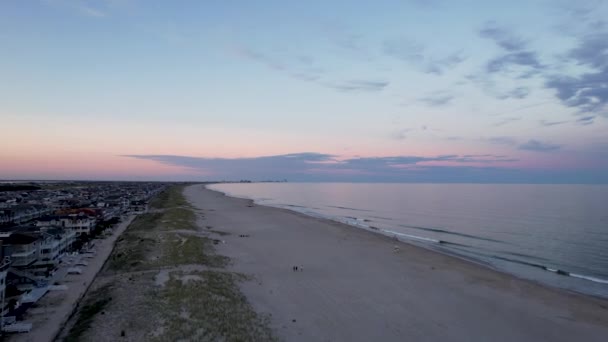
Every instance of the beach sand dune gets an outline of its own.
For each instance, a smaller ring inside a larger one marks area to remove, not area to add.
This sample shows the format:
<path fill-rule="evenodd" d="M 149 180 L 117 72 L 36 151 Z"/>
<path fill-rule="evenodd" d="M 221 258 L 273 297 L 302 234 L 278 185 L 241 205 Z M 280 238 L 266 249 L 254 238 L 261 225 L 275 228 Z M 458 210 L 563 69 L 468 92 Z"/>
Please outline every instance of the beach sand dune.
<path fill-rule="evenodd" d="M 398 243 L 390 238 L 326 220 L 317 219 L 285 210 L 254 205 L 248 200 L 232 198 L 205 188 L 200 184 L 185 189 L 186 198 L 205 213 L 198 226 L 231 234 L 220 238 L 226 242 L 218 245 L 218 252 L 232 258 L 234 271 L 253 276 L 252 280 L 241 284 L 242 290 L 257 312 L 270 315 L 272 326 L 279 338 L 291 341 L 560 341 L 606 341 L 608 334 L 608 301 L 549 288 L 488 269 L 479 265 L 411 245 Z M 294 271 L 293 266 L 299 266 L 301 270 Z"/>

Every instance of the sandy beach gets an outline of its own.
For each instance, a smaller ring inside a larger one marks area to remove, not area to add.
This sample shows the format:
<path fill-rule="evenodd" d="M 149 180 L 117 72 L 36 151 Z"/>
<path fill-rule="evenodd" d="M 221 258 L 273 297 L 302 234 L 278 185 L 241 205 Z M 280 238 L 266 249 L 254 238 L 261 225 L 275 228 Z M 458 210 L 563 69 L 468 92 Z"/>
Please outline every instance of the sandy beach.
<path fill-rule="evenodd" d="M 546 287 L 483 267 L 476 264 L 407 244 L 396 242 L 390 238 L 326 220 L 317 219 L 286 210 L 255 205 L 249 200 L 232 198 L 195 184 L 184 191 L 188 200 L 204 213 L 204 218 L 198 218 L 198 226 L 231 233 L 221 238 L 226 242 L 217 246 L 218 253 L 232 258 L 230 270 L 252 276 L 253 280 L 240 283 L 241 289 L 255 310 L 270 317 L 270 324 L 279 339 L 293 341 L 405 341 L 472 341 L 605 341 L 608 334 L 608 301 Z M 295 272 L 292 266 L 297 266 L 301 269 Z"/>
<path fill-rule="evenodd" d="M 121 223 L 114 228 L 112 235 L 106 238 L 93 240 L 95 254 L 93 258 L 81 258 L 89 265 L 80 267 L 83 273 L 78 275 L 66 274 L 59 283 L 67 286 L 67 290 L 50 291 L 32 308 L 27 312 L 25 320 L 33 324 L 31 332 L 23 334 L 10 335 L 9 341 L 38 342 L 53 341 L 69 318 L 111 253 L 116 239 L 120 236 L 133 220 L 134 216 L 123 218 Z M 70 257 L 65 257 L 65 262 L 58 272 L 66 272 L 68 268 L 74 266 L 65 264 Z"/>
<path fill-rule="evenodd" d="M 58 340 L 77 341 L 197 341 L 201 340 L 296 341 L 557 341 L 604 341 L 608 333 L 608 301 L 547 287 L 498 272 L 477 264 L 397 241 L 385 236 L 327 220 L 318 219 L 287 210 L 255 205 L 249 200 L 234 198 L 206 189 L 203 185 L 173 186 L 151 202 L 152 210 L 138 217 L 117 240 L 109 259 L 81 300 L 78 310 L 65 326 Z"/>

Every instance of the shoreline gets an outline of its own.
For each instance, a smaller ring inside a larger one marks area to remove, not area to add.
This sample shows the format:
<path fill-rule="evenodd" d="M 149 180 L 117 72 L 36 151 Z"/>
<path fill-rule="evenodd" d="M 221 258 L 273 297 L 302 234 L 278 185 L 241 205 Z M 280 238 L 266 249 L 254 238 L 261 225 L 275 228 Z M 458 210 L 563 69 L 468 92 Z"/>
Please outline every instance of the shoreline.
<path fill-rule="evenodd" d="M 523 281 L 527 281 L 537 285 L 545 287 L 552 290 L 557 290 L 603 300 L 608 300 L 608 294 L 604 295 L 597 294 L 563 286 L 556 285 L 549 282 L 523 276 L 495 265 L 488 261 L 463 254 L 440 247 L 446 241 L 430 239 L 428 240 L 434 240 L 427 243 L 418 242 L 414 239 L 407 239 L 399 238 L 400 233 L 389 231 L 371 226 L 356 224 L 352 224 L 327 216 L 313 212 L 309 213 L 287 207 L 262 204 L 249 197 L 242 197 L 219 190 L 209 188 L 208 186 L 221 183 L 203 184 L 205 189 L 228 197 L 250 201 L 251 204 L 281 210 L 283 210 L 310 218 L 323 221 L 344 225 L 352 229 L 358 229 L 373 234 L 387 237 L 401 243 L 420 248 L 477 265 L 499 273 L 507 275 Z M 529 264 L 517 261 L 510 261 L 504 260 L 502 261 L 515 263 L 519 266 L 534 268 L 560 276 L 569 277 L 598 284 L 606 284 L 602 278 L 598 281 L 587 279 L 594 276 L 582 275 L 558 269 L 553 269 L 548 266 Z"/>
<path fill-rule="evenodd" d="M 512 321 L 508 324 L 495 322 L 496 329 L 504 331 L 505 335 L 522 340 L 535 340 L 552 336 L 555 340 L 567 339 L 568 334 L 552 333 L 539 333 L 537 328 L 530 327 L 530 321 L 553 330 L 580 330 L 574 327 L 558 328 L 570 321 L 585 324 L 601 322 L 599 328 L 603 334 L 589 333 L 589 340 L 601 340 L 604 333 L 608 333 L 608 302 L 603 298 L 555 287 L 513 275 L 472 260 L 402 241 L 397 252 L 393 250 L 395 240 L 389 236 L 362 229 L 329 219 L 316 217 L 289 209 L 260 205 L 249 199 L 235 197 L 196 184 L 186 189 L 187 196 L 191 202 L 198 201 L 197 207 L 213 206 L 212 198 L 224 202 L 231 215 L 244 215 L 248 212 L 258 211 L 262 218 L 275 217 L 288 225 L 296 225 L 295 220 L 305 230 L 315 230 L 315 236 L 307 237 L 316 244 L 339 243 L 350 240 L 362 245 L 373 244 L 372 249 L 351 251 L 357 263 L 366 264 L 372 268 L 393 263 L 404 270 L 396 271 L 377 270 L 379 283 L 384 277 L 399 282 L 409 274 L 407 270 L 426 268 L 424 279 L 410 280 L 422 293 L 429 292 L 447 302 L 455 301 L 463 305 L 479 306 L 476 310 L 468 309 L 470 314 L 479 318 L 489 315 L 504 316 L 500 321 Z M 285 298 L 278 300 L 262 284 L 267 282 L 280 284 L 279 288 L 302 286 L 282 279 L 283 275 L 276 274 L 276 270 L 268 271 L 266 266 L 257 265 L 260 261 L 272 262 L 262 255 L 275 248 L 279 258 L 285 259 L 301 247 L 298 242 L 288 239 L 288 235 L 301 236 L 314 234 L 293 228 L 289 233 L 272 229 L 275 234 L 286 235 L 278 238 L 265 235 L 265 239 L 275 239 L 288 246 L 278 247 L 265 241 L 253 242 L 253 238 L 247 239 L 230 238 L 219 250 L 232 258 L 235 264 L 234 269 L 254 276 L 260 284 L 244 284 L 243 290 L 256 309 L 275 317 L 284 316 L 287 309 L 298 312 L 312 320 L 320 312 L 308 312 L 287 303 Z M 465 331 L 472 328 L 469 319 L 458 315 L 428 314 L 429 323 L 419 323 L 427 327 L 431 324 L 451 322 Z M 288 340 L 300 340 L 308 329 L 302 330 L 296 335 L 288 328 L 289 322 L 274 322 L 273 327 Z M 423 311 L 428 309 L 429 303 L 423 303 L 415 298 L 417 292 L 404 293 L 399 289 L 385 296 L 398 298 L 402 294 Z M 351 290 L 365 293 L 375 287 L 360 279 L 364 283 Z M 341 247 L 325 246 L 326 258 L 336 257 L 336 249 Z M 388 316 L 407 316 L 413 314 L 408 310 L 395 310 Z M 457 290 L 462 296 L 452 297 L 443 293 L 446 289 Z M 253 212 L 250 217 L 252 236 L 259 228 L 252 227 L 256 223 Z M 504 305 L 512 309 L 507 313 L 495 313 L 496 309 Z M 397 334 L 392 339 L 429 337 Z M 335 338 L 346 338 L 346 335 L 333 335 L 332 330 L 321 329 Z M 305 293 L 317 295 L 320 290 L 306 288 Z M 471 296 L 470 291 L 482 293 L 483 300 Z M 232 223 L 232 218 L 224 217 L 217 222 Z M 449 310 L 458 310 L 456 306 L 438 305 Z M 404 254 L 418 260 L 414 262 L 403 258 Z M 239 242 L 250 239 L 251 247 Z M 388 299 L 378 294 L 378 301 L 383 302 Z M 320 329 L 318 324 L 310 324 L 310 329 Z M 242 214 L 232 209 L 235 205 L 241 208 Z M 358 253 L 368 254 L 369 260 L 364 259 Z M 344 295 L 335 289 L 334 295 L 338 297 Z M 344 306 L 354 306 L 349 301 L 343 301 Z M 581 311 L 586 319 L 579 322 Z M 234 229 L 233 234 L 247 231 Z M 339 273 L 340 269 L 331 268 L 333 273 Z M 336 230 L 342 238 L 336 240 Z M 343 267 L 353 267 L 345 261 Z M 215 208 L 211 213 L 221 215 Z M 360 339 L 359 335 L 352 335 L 353 339 Z M 385 281 L 387 287 L 391 287 L 390 281 Z M 335 282 L 341 282 L 342 278 L 335 278 Z M 318 258 L 304 253 L 305 257 Z M 308 269 L 316 266 L 305 266 L 308 274 Z M 344 321 L 352 329 L 357 328 Z M 318 267 L 329 267 L 319 263 Z M 336 286 L 330 282 L 327 287 Z M 271 220 L 264 224 L 274 224 Z M 557 320 L 549 324 L 545 321 Z M 379 336 L 369 335 L 371 339 Z M 513 320 L 521 323 L 514 325 Z M 488 311 L 488 306 L 495 308 Z M 489 334 L 494 331 L 484 331 Z"/>

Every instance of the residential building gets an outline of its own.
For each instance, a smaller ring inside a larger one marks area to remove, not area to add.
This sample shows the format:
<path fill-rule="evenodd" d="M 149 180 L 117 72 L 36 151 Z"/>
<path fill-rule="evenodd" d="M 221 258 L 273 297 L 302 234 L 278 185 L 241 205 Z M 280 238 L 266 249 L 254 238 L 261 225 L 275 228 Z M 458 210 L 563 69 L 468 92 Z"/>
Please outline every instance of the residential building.
<path fill-rule="evenodd" d="M 38 266 L 48 265 L 49 266 L 56 266 L 63 255 L 70 251 L 72 245 L 76 236 L 75 230 L 60 228 L 41 228 L 40 233 L 40 238 L 41 240 L 39 248 L 38 260 L 36 264 Z"/>
<path fill-rule="evenodd" d="M 27 205 L 20 204 L 8 208 L 0 209 L 0 225 L 17 224 L 21 224 L 27 222 L 45 215 L 50 213 L 51 209 L 45 206 L 41 205 L 33 205 L 25 204 Z"/>
<path fill-rule="evenodd" d="M 14 213 L 11 209 L 5 208 L 7 209 L 0 209 L 0 226 L 4 225 L 8 225 L 13 223 L 14 219 Z"/>
<path fill-rule="evenodd" d="M 10 266 L 17 268 L 25 268 L 34 264 L 37 260 L 39 251 L 38 251 L 40 242 L 37 236 L 30 234 L 17 232 L 13 232 L 7 237 L 2 237 L 2 249 L 3 255 L 11 258 L 12 265 Z"/>
<path fill-rule="evenodd" d="M 89 235 L 95 227 L 96 219 L 93 217 L 80 213 L 81 214 L 74 214 L 58 216 L 48 216 L 40 218 L 36 222 L 36 226 L 41 227 L 58 227 L 73 230 L 76 234 L 78 236 L 85 234 Z"/>
<path fill-rule="evenodd" d="M 0 239 L 0 332 L 4 324 L 4 317 L 8 310 L 8 304 L 5 299 L 6 285 L 6 281 L 9 268 L 11 264 L 9 257 L 5 257 L 1 250 L 3 250 L 2 246 L 2 242 Z"/>

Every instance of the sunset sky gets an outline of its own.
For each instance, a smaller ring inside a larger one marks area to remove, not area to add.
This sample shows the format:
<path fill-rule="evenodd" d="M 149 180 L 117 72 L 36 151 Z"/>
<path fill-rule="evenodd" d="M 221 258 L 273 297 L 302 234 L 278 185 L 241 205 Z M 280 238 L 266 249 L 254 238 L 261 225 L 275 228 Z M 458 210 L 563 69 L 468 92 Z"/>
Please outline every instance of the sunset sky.
<path fill-rule="evenodd" d="M 235 179 L 286 179 L 300 181 L 350 181 L 608 183 L 608 20 L 608 1 L 570 1 L 548 0 L 484 1 L 413 0 L 407 1 L 242 1 L 35 0 L 0 1 L 0 179 L 208 180 Z"/>

